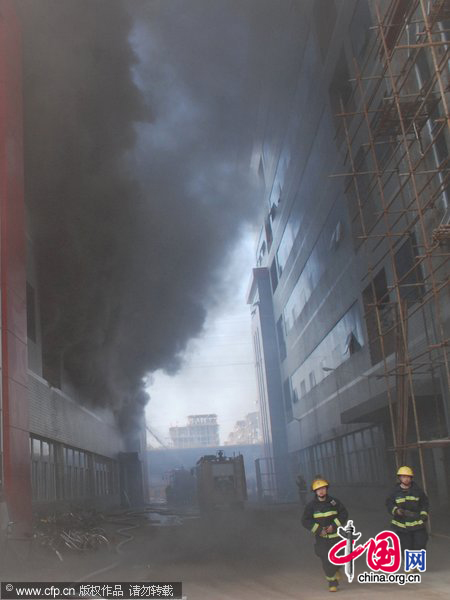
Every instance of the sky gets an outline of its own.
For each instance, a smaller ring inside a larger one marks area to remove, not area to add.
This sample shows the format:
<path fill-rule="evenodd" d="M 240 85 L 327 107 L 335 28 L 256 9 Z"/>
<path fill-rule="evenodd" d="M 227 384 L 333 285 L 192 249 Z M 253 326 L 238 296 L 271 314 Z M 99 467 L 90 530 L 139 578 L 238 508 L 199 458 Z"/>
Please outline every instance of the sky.
<path fill-rule="evenodd" d="M 224 276 L 227 282 L 228 297 L 207 315 L 202 335 L 190 341 L 184 354 L 182 367 L 176 374 L 171 375 L 159 370 L 150 377 L 146 388 L 150 398 L 146 408 L 147 424 L 163 443 L 170 445 L 169 427 L 185 425 L 189 414 L 216 413 L 218 417 L 220 440 L 224 442 L 238 419 L 243 419 L 247 413 L 258 411 L 254 358 L 251 334 L 250 308 L 246 303 L 246 296 L 254 263 L 255 231 L 249 227 L 237 245 Z M 147 442 L 158 448 L 158 441 L 149 434 Z"/>

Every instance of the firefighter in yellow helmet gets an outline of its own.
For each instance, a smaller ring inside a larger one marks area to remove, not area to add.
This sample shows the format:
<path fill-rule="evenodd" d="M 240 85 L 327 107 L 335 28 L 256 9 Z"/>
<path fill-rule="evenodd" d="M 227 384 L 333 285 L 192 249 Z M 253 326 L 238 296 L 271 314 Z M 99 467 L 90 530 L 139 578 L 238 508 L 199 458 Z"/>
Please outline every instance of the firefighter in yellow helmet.
<path fill-rule="evenodd" d="M 412 469 L 407 466 L 401 466 L 397 471 L 398 483 L 386 501 L 386 506 L 391 516 L 391 524 L 393 529 L 399 537 L 403 554 L 405 549 L 412 550 L 421 550 L 426 548 L 428 537 L 426 526 L 426 522 L 428 518 L 429 501 L 425 493 L 413 480 L 414 474 Z"/>
<path fill-rule="evenodd" d="M 331 548 L 339 539 L 337 529 L 340 525 L 344 526 L 348 518 L 348 513 L 345 507 L 338 499 L 331 497 L 328 493 L 329 482 L 321 476 L 316 476 L 311 485 L 311 488 L 314 493 L 314 499 L 307 504 L 304 510 L 302 521 L 303 526 L 311 532 L 315 537 L 315 554 L 321 559 L 323 568 L 328 584 L 328 588 L 330 592 L 334 592 L 338 591 L 339 571 L 328 559 L 328 553 Z"/>

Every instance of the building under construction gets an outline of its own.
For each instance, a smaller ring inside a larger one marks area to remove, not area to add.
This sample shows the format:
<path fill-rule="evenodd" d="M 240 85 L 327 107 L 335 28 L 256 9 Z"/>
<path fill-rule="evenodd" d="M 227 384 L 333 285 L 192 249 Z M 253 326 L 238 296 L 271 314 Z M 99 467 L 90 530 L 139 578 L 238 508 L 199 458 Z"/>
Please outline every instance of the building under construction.
<path fill-rule="evenodd" d="M 271 125 L 270 102 L 262 103 L 265 138 L 258 165 L 268 209 L 257 251 L 257 263 L 249 296 L 253 314 L 260 401 L 267 448 L 266 481 L 280 497 L 280 480 L 301 471 L 308 479 L 318 472 L 355 495 L 364 494 L 379 503 L 384 486 L 392 483 L 395 465 L 411 464 L 436 507 L 448 505 L 450 489 L 449 317 L 448 261 L 450 246 L 449 205 L 449 76 L 450 2 L 417 0 L 338 2 L 321 0 L 292 10 L 305 34 L 305 41 L 292 42 L 300 59 L 285 122 Z M 266 431 L 274 431 L 280 441 L 275 452 Z M 283 475 L 282 466 L 287 451 L 291 472 Z M 278 424 L 283 415 L 285 422 L 285 437 Z M 277 357 L 269 350 L 277 343 Z M 277 149 L 268 156 L 266 148 Z"/>
<path fill-rule="evenodd" d="M 171 438 L 171 442 L 174 448 L 189 448 L 205 446 L 210 446 L 214 447 L 219 446 L 220 442 L 219 437 L 219 427 L 216 414 L 203 414 L 201 415 L 188 415 L 188 422 L 186 426 L 175 426 L 169 428 L 169 434 Z"/>

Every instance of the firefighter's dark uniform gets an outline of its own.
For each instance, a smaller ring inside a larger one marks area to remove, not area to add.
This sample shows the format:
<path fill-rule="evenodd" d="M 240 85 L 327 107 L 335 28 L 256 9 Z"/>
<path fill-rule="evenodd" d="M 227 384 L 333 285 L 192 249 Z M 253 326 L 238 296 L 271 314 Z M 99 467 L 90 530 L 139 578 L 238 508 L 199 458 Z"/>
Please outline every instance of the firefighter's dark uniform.
<path fill-rule="evenodd" d="M 428 538 L 426 527 L 426 522 L 428 518 L 428 512 L 429 504 L 427 496 L 418 485 L 412 482 L 409 488 L 403 489 L 399 483 L 386 501 L 386 506 L 391 516 L 391 524 L 393 529 L 398 535 L 400 540 L 403 554 L 405 549 L 414 550 L 418 550 L 425 549 Z M 403 515 L 398 513 L 399 508 L 405 511 Z"/>
<path fill-rule="evenodd" d="M 338 542 L 340 538 L 337 532 L 339 526 L 344 526 L 348 518 L 348 512 L 342 503 L 337 499 L 327 495 L 324 501 L 320 501 L 316 497 L 306 505 L 302 519 L 303 526 L 315 535 L 315 553 L 321 559 L 326 578 L 330 585 L 337 581 L 337 567 L 328 561 L 328 552 L 334 544 Z M 327 527 L 333 525 L 333 532 L 320 537 L 321 530 Z"/>

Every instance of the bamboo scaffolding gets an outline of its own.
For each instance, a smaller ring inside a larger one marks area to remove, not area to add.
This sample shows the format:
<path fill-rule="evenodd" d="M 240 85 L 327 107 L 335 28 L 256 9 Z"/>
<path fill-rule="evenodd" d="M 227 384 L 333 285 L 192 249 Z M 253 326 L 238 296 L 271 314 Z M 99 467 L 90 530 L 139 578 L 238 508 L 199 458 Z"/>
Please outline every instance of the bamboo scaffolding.
<path fill-rule="evenodd" d="M 450 225 L 445 220 L 448 216 L 450 177 L 449 154 L 438 160 L 443 141 L 450 144 L 450 123 L 447 97 L 449 86 L 448 72 L 450 40 L 445 36 L 449 31 L 439 24 L 450 18 L 450 2 L 441 0 L 429 3 L 424 0 L 392 0 L 385 11 L 380 9 L 387 4 L 378 0 L 374 4 L 376 23 L 371 29 L 374 38 L 362 66 L 353 58 L 352 92 L 337 114 L 342 124 L 336 135 L 345 137 L 345 162 L 350 168 L 331 177 L 346 177 L 345 193 L 354 210 L 352 221 L 357 252 L 365 259 L 366 269 L 365 316 L 376 325 L 376 333 L 370 336 L 369 347 L 379 356 L 386 390 L 396 465 L 405 462 L 408 451 L 417 452 L 425 491 L 428 487 L 422 449 L 450 445 L 448 413 L 446 438 L 424 440 L 421 431 L 417 386 L 425 378 L 431 378 L 430 387 L 437 411 L 441 403 L 445 411 L 450 386 L 448 320 L 448 297 L 450 245 Z M 374 280 L 384 265 L 390 265 L 391 281 L 381 293 Z M 407 241 L 412 263 L 404 272 L 399 271 L 398 252 Z M 417 344 L 412 333 L 413 322 L 420 317 L 423 323 L 425 344 Z M 425 80 L 419 67 L 419 60 L 427 64 L 429 77 Z M 440 205 L 447 209 L 447 216 L 437 212 Z M 379 155 L 384 144 L 387 148 L 385 154 Z"/>

